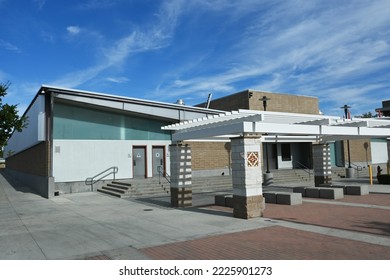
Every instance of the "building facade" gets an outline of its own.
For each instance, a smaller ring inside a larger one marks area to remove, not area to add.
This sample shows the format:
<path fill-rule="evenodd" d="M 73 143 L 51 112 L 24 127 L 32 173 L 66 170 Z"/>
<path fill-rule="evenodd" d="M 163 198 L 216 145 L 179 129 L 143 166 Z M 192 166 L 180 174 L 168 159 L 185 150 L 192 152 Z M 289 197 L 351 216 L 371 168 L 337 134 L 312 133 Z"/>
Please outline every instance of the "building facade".
<path fill-rule="evenodd" d="M 85 184 L 86 179 L 111 168 L 117 167 L 116 179 L 141 178 L 147 178 L 158 176 L 160 172 L 169 171 L 170 161 L 169 146 L 171 142 L 171 132 L 161 130 L 162 126 L 189 119 L 206 117 L 211 114 L 217 114 L 222 112 L 214 110 L 129 98 L 46 86 L 42 86 L 24 114 L 28 117 L 28 126 L 21 132 L 15 132 L 9 140 L 5 150 L 7 171 L 14 175 L 45 197 L 50 197 L 56 194 L 89 191 L 91 187 Z"/>
<path fill-rule="evenodd" d="M 390 100 L 385 100 L 387 101 L 382 101 L 382 106 L 381 108 L 377 108 L 376 111 L 380 116 L 389 117 L 390 117 Z"/>
<path fill-rule="evenodd" d="M 85 183 L 87 179 L 111 168 L 117 168 L 116 179 L 147 178 L 159 176 L 160 172 L 170 172 L 171 160 L 169 148 L 172 143 L 172 131 L 160 129 L 165 126 L 187 120 L 200 119 L 219 115 L 228 111 L 243 109 L 257 111 L 263 110 L 315 116 L 320 115 L 318 98 L 247 90 L 211 101 L 209 109 L 203 104 L 193 107 L 176 104 L 172 104 L 48 86 L 42 86 L 24 114 L 28 119 L 28 126 L 21 132 L 15 132 L 9 140 L 4 150 L 7 171 L 16 177 L 44 197 L 51 197 L 57 194 L 90 191 L 91 187 Z M 305 168 L 313 168 L 312 139 L 295 141 L 292 137 L 290 140 L 262 141 L 262 170 Z M 232 149 L 230 141 L 214 139 L 211 141 L 207 140 L 187 140 L 183 143 L 191 145 L 192 176 L 201 176 L 231 174 L 232 166 Z M 350 154 L 345 140 L 336 140 L 329 143 L 331 154 L 331 162 L 333 166 L 345 166 L 348 158 L 360 165 L 387 163 L 388 159 L 388 148 L 389 142 L 384 139 L 349 140 Z M 263 96 L 269 100 L 264 105 Z"/>

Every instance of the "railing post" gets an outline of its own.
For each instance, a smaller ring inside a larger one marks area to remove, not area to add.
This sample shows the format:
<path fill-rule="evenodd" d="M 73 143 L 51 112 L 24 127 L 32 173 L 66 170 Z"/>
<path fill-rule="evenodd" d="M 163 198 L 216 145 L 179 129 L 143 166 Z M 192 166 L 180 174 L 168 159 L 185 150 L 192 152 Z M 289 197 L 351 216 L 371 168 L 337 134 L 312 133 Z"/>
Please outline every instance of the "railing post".
<path fill-rule="evenodd" d="M 159 165 L 157 168 L 158 169 L 159 179 L 159 185 L 161 185 L 161 170 Z"/>
<path fill-rule="evenodd" d="M 91 192 L 93 192 L 93 187 L 94 183 L 98 182 L 104 178 L 111 174 L 113 174 L 114 182 L 116 178 L 115 175 L 118 171 L 118 167 L 114 166 L 107 169 L 92 177 L 86 179 L 85 182 L 86 185 L 91 185 Z M 110 172 L 96 180 L 96 182 L 94 179 L 99 176 L 107 172 L 109 171 L 111 171 Z"/>

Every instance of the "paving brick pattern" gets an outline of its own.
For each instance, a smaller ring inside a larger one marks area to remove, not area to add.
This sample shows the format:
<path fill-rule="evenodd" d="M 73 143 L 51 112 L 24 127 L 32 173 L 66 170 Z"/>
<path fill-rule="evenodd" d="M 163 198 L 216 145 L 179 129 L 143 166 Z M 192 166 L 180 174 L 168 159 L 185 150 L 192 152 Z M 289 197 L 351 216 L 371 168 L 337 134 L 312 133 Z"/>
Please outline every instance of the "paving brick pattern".
<path fill-rule="evenodd" d="M 265 228 L 211 237 L 148 248 L 140 251 L 154 259 L 166 259 L 195 260 L 199 259 L 224 260 L 229 260 L 233 259 L 242 260 L 248 259 L 289 260 L 295 259 L 300 260 L 308 259 L 315 260 L 344 259 L 358 260 L 381 259 L 390 259 L 390 248 L 382 246 L 376 245 L 334 237 L 293 229 L 275 226 Z"/>
<path fill-rule="evenodd" d="M 263 259 L 288 260 L 295 259 L 300 260 L 309 259 L 316 260 L 339 259 L 355 260 L 390 259 L 390 247 L 382 246 L 295 229 L 282 227 L 277 225 L 264 228 L 198 239 L 142 249 L 142 253 L 153 259 L 195 259 Z M 263 217 L 294 222 L 300 224 L 307 224 L 371 234 L 374 238 L 379 235 L 383 237 L 390 236 L 390 210 L 374 208 L 305 202 L 301 205 L 292 206 L 267 204 Z M 346 196 L 341 202 L 388 206 L 390 195 L 372 194 L 365 196 Z M 210 206 L 213 210 L 231 212 L 231 208 L 216 206 Z"/>
<path fill-rule="evenodd" d="M 371 194 L 367 195 L 359 196 L 351 195 L 347 195 L 342 199 L 337 201 L 353 203 L 365 204 L 383 206 L 389 206 L 390 208 L 390 194 Z"/>
<path fill-rule="evenodd" d="M 300 223 L 327 227 L 348 230 L 381 235 L 388 236 L 390 237 L 390 210 L 370 208 L 345 206 L 328 204 L 312 203 L 305 202 L 301 205 L 293 206 L 275 205 L 267 204 L 264 214 L 265 217 Z"/>

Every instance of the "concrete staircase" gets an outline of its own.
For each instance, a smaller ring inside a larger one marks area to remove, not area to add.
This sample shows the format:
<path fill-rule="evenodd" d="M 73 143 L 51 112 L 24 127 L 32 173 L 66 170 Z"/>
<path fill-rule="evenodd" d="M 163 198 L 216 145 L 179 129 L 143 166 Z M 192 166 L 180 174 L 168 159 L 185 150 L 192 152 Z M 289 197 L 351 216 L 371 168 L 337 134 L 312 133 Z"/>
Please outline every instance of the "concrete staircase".
<path fill-rule="evenodd" d="M 132 179 L 120 181 L 114 181 L 107 184 L 97 190 L 99 192 L 121 198 L 138 197 L 147 197 L 170 196 L 170 184 L 163 177 L 160 184 L 158 178 L 149 178 L 147 179 Z M 202 177 L 192 177 L 192 189 L 193 193 L 202 193 L 224 191 L 232 190 L 232 179 L 230 175 L 226 175 L 222 176 Z M 273 185 L 284 185 L 288 183 L 294 184 L 299 183 L 306 185 L 314 184 L 314 179 L 313 170 L 311 170 L 311 176 L 305 170 L 299 169 L 283 169 L 281 170 L 270 170 L 273 174 Z M 341 178 L 345 178 L 345 168 L 341 167 L 332 167 L 332 179 L 336 181 Z M 362 168 L 364 169 L 358 173 L 358 178 L 368 177 L 368 168 Z"/>
<path fill-rule="evenodd" d="M 133 198 L 142 197 L 170 196 L 170 184 L 164 179 L 162 179 L 160 184 L 158 178 L 149 178 L 147 179 L 132 179 L 121 181 L 115 181 L 107 184 L 97 190 L 99 192 L 121 198 L 135 197 Z M 228 175 L 223 176 L 201 177 L 192 177 L 192 189 L 193 193 L 202 193 L 224 191 L 232 190 L 232 177 Z M 281 182 L 301 182 L 309 179 L 308 174 L 302 170 L 274 170 L 274 184 L 277 184 Z"/>
<path fill-rule="evenodd" d="M 232 188 L 232 177 L 229 175 L 224 175 L 224 176 L 202 177 L 197 177 L 193 178 L 192 183 L 192 187 L 193 193 L 197 193 L 214 192 L 218 191 L 231 190 Z"/>
<path fill-rule="evenodd" d="M 162 183 L 160 186 L 158 179 L 151 178 L 149 179 L 132 179 L 120 181 L 115 181 L 106 184 L 102 187 L 97 189 L 98 192 L 117 197 L 122 198 L 150 196 L 161 196 L 169 194 L 169 184 L 167 183 L 165 187 Z"/>
<path fill-rule="evenodd" d="M 131 179 L 123 181 L 114 181 L 105 185 L 102 187 L 97 189 L 98 192 L 121 198 L 138 197 L 145 197 L 166 196 L 170 196 L 170 184 L 164 179 L 162 179 L 160 184 L 158 178 L 149 178 L 147 179 Z M 216 176 L 212 177 L 197 177 L 192 179 L 192 187 L 193 193 L 212 192 L 222 190 L 232 189 L 232 181 L 231 176 Z"/>
<path fill-rule="evenodd" d="M 125 198 L 130 197 L 134 194 L 134 189 L 131 184 L 132 183 L 128 183 L 119 181 L 113 181 L 110 183 L 108 183 L 100 188 L 97 189 L 98 192 L 102 193 L 121 198 Z"/>
<path fill-rule="evenodd" d="M 274 185 L 280 184 L 288 182 L 303 182 L 301 181 L 308 182 L 314 180 L 313 174 L 313 170 L 310 170 L 311 174 L 309 177 L 309 173 L 302 169 L 280 169 L 278 170 L 271 170 L 271 171 L 273 175 L 273 181 Z"/>

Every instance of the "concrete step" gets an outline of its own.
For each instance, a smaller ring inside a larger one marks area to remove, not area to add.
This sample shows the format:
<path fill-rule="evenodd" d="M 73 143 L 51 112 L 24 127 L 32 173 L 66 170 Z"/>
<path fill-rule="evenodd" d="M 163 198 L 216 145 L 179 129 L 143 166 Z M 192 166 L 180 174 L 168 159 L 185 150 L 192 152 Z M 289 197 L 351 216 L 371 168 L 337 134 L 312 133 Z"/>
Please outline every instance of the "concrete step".
<path fill-rule="evenodd" d="M 132 184 L 128 182 L 118 181 L 112 181 L 112 185 L 113 184 L 126 187 L 131 187 L 132 185 Z"/>
<path fill-rule="evenodd" d="M 102 189 L 107 190 L 114 192 L 116 192 L 122 194 L 128 194 L 133 192 L 133 190 L 129 189 L 125 189 L 116 187 L 115 185 L 109 184 L 107 186 L 103 186 Z"/>
<path fill-rule="evenodd" d="M 124 195 L 121 194 L 117 192 L 113 191 L 100 188 L 98 188 L 97 191 L 98 192 L 106 194 L 112 196 L 120 198 L 124 198 Z"/>
<path fill-rule="evenodd" d="M 97 189 L 98 192 L 102 193 L 116 197 L 123 198 L 130 197 L 133 195 L 134 191 L 131 184 L 127 182 L 113 181 L 110 183 L 108 183 L 100 188 Z"/>
<path fill-rule="evenodd" d="M 159 178 L 150 178 L 146 179 L 132 179 L 124 181 L 117 181 L 107 184 L 105 190 L 108 191 L 116 191 L 111 188 L 124 189 L 128 188 L 132 190 L 126 193 L 125 193 L 126 196 L 135 197 L 167 196 L 170 192 L 170 185 L 164 178 L 159 182 Z M 223 191 L 232 189 L 232 177 L 229 175 L 220 176 L 204 177 L 193 177 L 191 186 L 193 193 L 199 193 Z M 295 170 L 274 170 L 270 171 L 274 174 L 274 185 L 283 182 L 301 182 L 309 180 L 309 174 L 302 170 L 297 169 Z M 117 190 L 116 195 L 124 195 L 122 191 Z M 311 175 L 311 180 L 313 180 L 313 175 Z"/>

